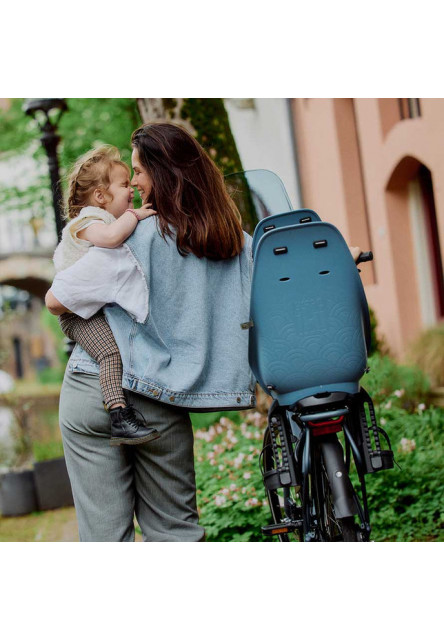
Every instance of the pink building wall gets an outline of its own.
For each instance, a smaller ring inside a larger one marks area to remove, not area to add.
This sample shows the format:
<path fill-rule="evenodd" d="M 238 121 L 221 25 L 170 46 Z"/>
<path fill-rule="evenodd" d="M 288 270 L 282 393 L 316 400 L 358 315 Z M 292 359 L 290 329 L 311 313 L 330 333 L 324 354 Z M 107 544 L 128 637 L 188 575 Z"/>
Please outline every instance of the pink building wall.
<path fill-rule="evenodd" d="M 432 245 L 439 246 L 429 235 L 426 254 L 418 253 L 417 227 L 412 215 L 412 186 L 422 165 L 431 172 L 438 238 L 440 246 L 441 260 L 444 246 L 444 99 L 420 99 L 420 116 L 401 119 L 399 99 L 293 99 L 292 104 L 302 188 L 303 205 L 317 211 L 321 218 L 339 227 L 349 244 L 374 251 L 375 263 L 362 265 L 362 275 L 369 303 L 376 313 L 380 332 L 393 354 L 402 357 L 411 341 L 427 326 L 442 320 L 442 267 L 438 270 L 436 259 L 432 266 L 420 263 L 418 256 L 425 262 L 431 261 Z M 434 299 L 428 301 L 428 317 L 425 321 L 425 295 L 422 289 L 427 268 L 433 275 L 430 290 L 435 290 Z M 420 207 L 430 235 L 426 191 L 421 191 Z M 404 116 L 407 102 L 404 98 Z"/>

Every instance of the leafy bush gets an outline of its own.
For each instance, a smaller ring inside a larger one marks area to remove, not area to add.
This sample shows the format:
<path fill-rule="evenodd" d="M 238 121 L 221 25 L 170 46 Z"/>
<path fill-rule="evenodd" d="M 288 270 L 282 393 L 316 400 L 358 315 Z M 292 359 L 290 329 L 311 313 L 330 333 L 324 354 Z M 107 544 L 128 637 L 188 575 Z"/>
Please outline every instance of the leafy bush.
<path fill-rule="evenodd" d="M 428 409 L 421 403 L 414 414 L 392 405 L 391 398 L 377 409 L 378 422 L 389 434 L 396 461 L 400 467 L 366 476 L 372 529 L 372 540 L 383 540 L 410 541 L 417 540 L 444 540 L 444 500 L 442 488 L 444 477 L 443 435 L 444 429 L 444 409 L 430 407 Z"/>
<path fill-rule="evenodd" d="M 436 386 L 444 386 L 444 322 L 434 326 L 422 333 L 418 339 L 414 342 L 409 351 L 408 358 L 410 362 L 418 367 L 429 377 L 432 384 Z"/>
<path fill-rule="evenodd" d="M 368 359 L 369 373 L 362 378 L 361 383 L 371 396 L 375 405 L 384 402 L 388 396 L 392 396 L 392 402 L 397 406 L 409 410 L 415 410 L 417 405 L 428 400 L 430 391 L 430 384 L 426 376 L 418 368 L 398 364 L 387 356 L 375 354 Z"/>
<path fill-rule="evenodd" d="M 262 446 L 262 441 L 266 418 L 257 412 L 249 414 L 243 422 L 240 414 L 231 414 L 231 419 L 223 416 L 208 429 L 199 428 L 195 432 L 195 453 L 197 496 L 201 524 L 206 528 L 207 541 L 264 541 L 260 527 L 272 521 L 266 500 L 258 462 Z"/>

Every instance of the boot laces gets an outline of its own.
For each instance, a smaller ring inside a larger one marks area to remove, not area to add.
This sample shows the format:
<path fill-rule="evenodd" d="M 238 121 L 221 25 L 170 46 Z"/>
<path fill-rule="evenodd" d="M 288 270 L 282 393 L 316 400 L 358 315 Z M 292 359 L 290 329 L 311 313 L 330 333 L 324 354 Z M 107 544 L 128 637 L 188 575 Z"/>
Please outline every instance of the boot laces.
<path fill-rule="evenodd" d="M 122 409 L 122 415 L 127 421 L 130 425 L 136 427 L 145 426 L 145 421 L 144 417 L 139 410 L 135 409 L 133 405 L 129 404 L 128 406 Z M 136 415 L 139 414 L 140 418 Z"/>

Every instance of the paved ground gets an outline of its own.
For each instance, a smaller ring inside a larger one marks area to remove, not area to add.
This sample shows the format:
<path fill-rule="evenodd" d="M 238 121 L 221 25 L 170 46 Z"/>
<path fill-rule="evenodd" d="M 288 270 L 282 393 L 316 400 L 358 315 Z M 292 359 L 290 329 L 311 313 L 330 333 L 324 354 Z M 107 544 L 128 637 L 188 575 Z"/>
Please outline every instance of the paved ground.
<path fill-rule="evenodd" d="M 8 517 L 0 517 L 0 542 L 79 542 L 76 516 L 74 507 L 55 510 L 35 513 L 28 515 L 14 518 Z M 136 533 L 136 541 L 141 541 L 141 536 Z"/>

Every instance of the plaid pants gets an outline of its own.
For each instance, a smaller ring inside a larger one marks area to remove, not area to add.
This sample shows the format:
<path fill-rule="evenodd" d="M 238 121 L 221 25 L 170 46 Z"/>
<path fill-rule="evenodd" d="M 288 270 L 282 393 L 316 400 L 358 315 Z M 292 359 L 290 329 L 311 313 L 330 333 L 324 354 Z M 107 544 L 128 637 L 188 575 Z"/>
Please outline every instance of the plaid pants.
<path fill-rule="evenodd" d="M 77 343 L 93 358 L 99 363 L 99 381 L 104 402 L 107 409 L 114 404 L 118 403 L 127 404 L 122 387 L 122 381 L 123 369 L 120 354 L 112 332 L 103 313 L 99 311 L 98 313 L 86 320 L 74 314 L 65 313 L 59 316 L 59 322 L 62 330 L 66 336 Z"/>

